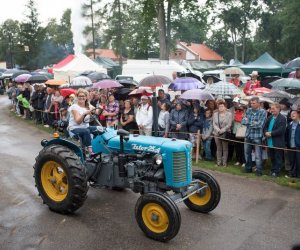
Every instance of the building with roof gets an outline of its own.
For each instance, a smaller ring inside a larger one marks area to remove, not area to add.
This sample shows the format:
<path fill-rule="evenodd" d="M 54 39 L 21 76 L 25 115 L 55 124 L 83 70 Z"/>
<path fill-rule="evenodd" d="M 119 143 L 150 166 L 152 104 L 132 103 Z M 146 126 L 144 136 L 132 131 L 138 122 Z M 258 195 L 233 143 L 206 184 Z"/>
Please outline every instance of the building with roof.
<path fill-rule="evenodd" d="M 95 52 L 96 58 L 99 57 L 109 58 L 110 59 L 114 61 L 118 61 L 119 59 L 118 55 L 111 49 L 95 49 Z M 93 49 L 87 49 L 86 54 L 87 52 L 87 55 L 91 58 L 93 58 Z"/>
<path fill-rule="evenodd" d="M 224 60 L 222 56 L 217 53 L 204 44 L 189 43 L 183 42 L 178 40 L 176 43 L 176 48 L 170 55 L 170 59 L 178 61 L 186 60 L 187 61 L 191 64 L 193 68 L 200 69 L 202 69 L 215 68 L 217 64 L 221 63 Z"/>

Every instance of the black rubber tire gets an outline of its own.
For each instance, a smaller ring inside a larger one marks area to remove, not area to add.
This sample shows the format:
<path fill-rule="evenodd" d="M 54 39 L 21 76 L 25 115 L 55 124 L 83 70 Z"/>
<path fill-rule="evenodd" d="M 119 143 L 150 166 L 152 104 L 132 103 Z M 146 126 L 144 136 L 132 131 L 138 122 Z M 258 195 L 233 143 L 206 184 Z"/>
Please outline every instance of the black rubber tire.
<path fill-rule="evenodd" d="M 36 159 L 36 162 L 34 166 L 34 173 L 35 183 L 39 193 L 45 204 L 53 211 L 64 214 L 72 213 L 78 209 L 82 206 L 87 197 L 87 193 L 88 189 L 86 171 L 79 158 L 73 151 L 68 148 L 61 145 L 51 145 L 42 149 Z M 63 170 L 67 179 L 68 191 L 66 196 L 63 200 L 58 202 L 50 198 L 47 194 L 42 184 L 41 174 L 44 164 L 49 161 L 53 161 L 59 164 Z"/>
<path fill-rule="evenodd" d="M 176 236 L 180 228 L 181 224 L 181 217 L 180 212 L 177 206 L 173 200 L 167 196 L 161 193 L 149 192 L 150 193 L 143 194 L 138 200 L 135 207 L 135 214 L 136 220 L 139 226 L 146 236 L 157 241 L 166 242 L 170 240 Z M 150 229 L 145 223 L 143 219 L 142 212 L 144 207 L 149 203 L 153 203 L 157 204 L 163 208 L 167 215 L 169 223 L 167 229 L 163 232 L 157 233 Z"/>
<path fill-rule="evenodd" d="M 184 200 L 185 205 L 190 209 L 193 211 L 202 213 L 206 213 L 210 212 L 216 208 L 219 203 L 221 196 L 221 190 L 219 185 L 215 178 L 210 174 L 204 171 L 200 170 L 195 170 L 192 175 L 194 179 L 198 179 L 208 184 L 209 188 L 210 188 L 211 196 L 207 203 L 202 205 L 199 205 L 192 202 L 189 198 Z"/>

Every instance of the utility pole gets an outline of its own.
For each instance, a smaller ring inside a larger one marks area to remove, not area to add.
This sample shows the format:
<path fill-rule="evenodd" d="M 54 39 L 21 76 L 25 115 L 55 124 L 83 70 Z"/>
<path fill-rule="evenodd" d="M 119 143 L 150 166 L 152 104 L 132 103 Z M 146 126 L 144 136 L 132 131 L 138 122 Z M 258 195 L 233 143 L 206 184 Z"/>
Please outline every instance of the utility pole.
<path fill-rule="evenodd" d="M 93 0 L 90 0 L 91 15 L 92 27 L 92 35 L 93 51 L 93 59 L 97 58 L 96 57 L 95 50 L 95 41 L 94 26 L 94 21 L 93 6 Z"/>

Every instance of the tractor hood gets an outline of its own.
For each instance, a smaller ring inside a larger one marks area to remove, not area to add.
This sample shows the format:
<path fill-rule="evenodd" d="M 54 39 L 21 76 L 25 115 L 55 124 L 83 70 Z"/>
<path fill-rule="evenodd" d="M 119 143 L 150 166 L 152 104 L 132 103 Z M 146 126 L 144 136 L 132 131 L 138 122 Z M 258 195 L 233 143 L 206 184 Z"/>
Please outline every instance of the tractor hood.
<path fill-rule="evenodd" d="M 147 136 L 137 135 L 130 135 L 129 140 L 124 142 L 124 149 L 126 153 L 144 152 L 155 153 L 164 153 L 167 151 L 177 152 L 184 151 L 191 147 L 191 143 L 187 141 L 183 140 L 171 139 L 167 138 Z M 105 142 L 107 142 L 108 149 L 115 151 L 120 151 L 120 138 L 113 130 L 102 135 Z"/>

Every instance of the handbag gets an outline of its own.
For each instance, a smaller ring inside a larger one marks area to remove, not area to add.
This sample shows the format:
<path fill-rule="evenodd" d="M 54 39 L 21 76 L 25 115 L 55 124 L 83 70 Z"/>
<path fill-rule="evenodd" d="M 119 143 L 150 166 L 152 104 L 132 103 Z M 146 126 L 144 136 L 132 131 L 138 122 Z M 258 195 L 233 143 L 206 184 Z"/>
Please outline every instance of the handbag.
<path fill-rule="evenodd" d="M 243 125 L 239 127 L 238 126 L 235 137 L 238 138 L 245 138 L 246 131 L 247 127 Z"/>

